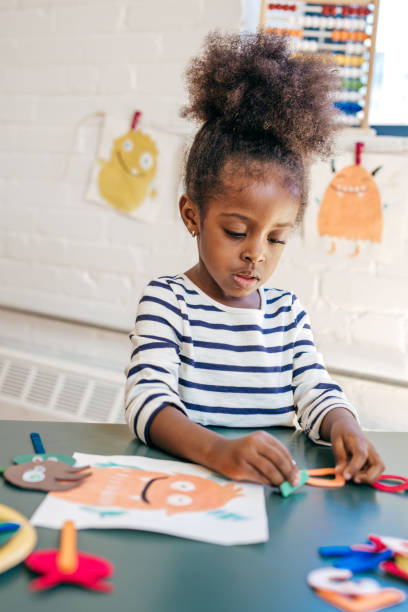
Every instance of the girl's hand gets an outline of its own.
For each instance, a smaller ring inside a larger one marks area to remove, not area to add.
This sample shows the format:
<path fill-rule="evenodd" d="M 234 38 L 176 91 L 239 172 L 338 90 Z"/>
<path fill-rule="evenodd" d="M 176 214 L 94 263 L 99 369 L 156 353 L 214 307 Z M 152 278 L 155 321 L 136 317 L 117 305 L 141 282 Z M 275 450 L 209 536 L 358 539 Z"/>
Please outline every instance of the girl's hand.
<path fill-rule="evenodd" d="M 322 429 L 329 427 L 329 439 L 332 444 L 333 451 L 336 463 L 336 472 L 343 474 L 346 480 L 352 479 L 357 483 L 373 483 L 384 471 L 385 467 L 380 457 L 371 443 L 365 436 L 360 427 L 350 412 L 344 409 L 338 408 L 331 411 L 327 414 L 322 424 Z"/>
<path fill-rule="evenodd" d="M 210 462 L 213 469 L 235 480 L 245 480 L 270 485 L 279 485 L 288 480 L 293 486 L 298 486 L 300 477 L 298 470 L 288 450 L 275 438 L 266 432 L 260 430 L 237 439 L 217 439 L 212 450 Z"/>

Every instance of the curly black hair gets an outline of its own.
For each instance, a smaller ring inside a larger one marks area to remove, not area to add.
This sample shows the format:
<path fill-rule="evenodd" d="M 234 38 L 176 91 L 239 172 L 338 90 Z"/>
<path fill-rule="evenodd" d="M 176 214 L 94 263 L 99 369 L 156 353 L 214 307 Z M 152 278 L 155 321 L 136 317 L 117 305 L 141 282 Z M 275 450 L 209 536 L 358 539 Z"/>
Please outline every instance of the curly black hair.
<path fill-rule="evenodd" d="M 216 31 L 207 35 L 202 55 L 191 60 L 185 74 L 189 93 L 189 104 L 181 109 L 181 116 L 194 119 L 202 124 L 194 139 L 186 160 L 184 177 L 187 194 L 204 213 L 207 201 L 228 188 L 227 175 L 231 173 L 253 177 L 265 177 L 272 164 L 279 169 L 284 186 L 297 192 L 300 198 L 299 221 L 307 201 L 309 162 L 315 157 L 325 158 L 330 154 L 334 135 L 340 125 L 334 103 L 334 96 L 339 87 L 340 80 L 333 65 L 314 54 L 292 54 L 287 38 L 263 32 L 236 34 L 223 34 Z"/>

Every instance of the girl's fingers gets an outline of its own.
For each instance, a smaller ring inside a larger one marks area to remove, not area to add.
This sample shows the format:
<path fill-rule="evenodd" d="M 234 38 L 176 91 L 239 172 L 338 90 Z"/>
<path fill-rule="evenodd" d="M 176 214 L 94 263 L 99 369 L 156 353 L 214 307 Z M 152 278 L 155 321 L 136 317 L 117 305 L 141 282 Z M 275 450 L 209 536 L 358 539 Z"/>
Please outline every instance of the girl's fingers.
<path fill-rule="evenodd" d="M 343 439 L 340 435 L 333 441 L 332 445 L 336 466 L 336 472 L 342 474 L 346 468 L 348 456 L 344 444 Z"/>
<path fill-rule="evenodd" d="M 244 473 L 245 471 L 244 477 L 240 480 L 246 480 L 257 483 L 261 484 L 270 485 L 271 483 L 267 477 L 256 468 L 257 467 L 252 465 L 246 461 L 244 467 Z"/>
<path fill-rule="evenodd" d="M 375 482 L 384 471 L 385 467 L 382 461 L 375 451 L 372 449 L 373 454 L 374 456 L 368 460 L 362 470 L 356 474 L 354 478 L 355 482 L 360 483 L 370 483 Z"/>
<path fill-rule="evenodd" d="M 344 472 L 344 476 L 347 480 L 353 477 L 360 471 L 361 471 L 368 458 L 368 453 L 367 442 L 363 439 L 353 439 L 349 450 L 351 454 L 351 459 L 349 463 Z"/>
<path fill-rule="evenodd" d="M 285 447 L 279 444 L 279 445 L 272 444 L 268 442 L 261 442 L 256 450 L 258 454 L 259 458 L 263 458 L 263 467 L 262 472 L 269 477 L 271 475 L 274 479 L 274 484 L 280 484 L 287 479 L 291 484 L 296 485 L 295 479 L 298 474 L 298 470 L 290 454 Z M 279 482 L 275 481 L 278 473 L 280 478 Z M 281 452 L 283 448 L 285 452 Z"/>
<path fill-rule="evenodd" d="M 276 464 L 272 463 L 269 459 L 264 456 L 260 454 L 254 454 L 253 458 L 250 462 L 252 466 L 264 476 L 267 480 L 268 484 L 279 485 L 283 483 L 286 479 L 284 475 Z"/>

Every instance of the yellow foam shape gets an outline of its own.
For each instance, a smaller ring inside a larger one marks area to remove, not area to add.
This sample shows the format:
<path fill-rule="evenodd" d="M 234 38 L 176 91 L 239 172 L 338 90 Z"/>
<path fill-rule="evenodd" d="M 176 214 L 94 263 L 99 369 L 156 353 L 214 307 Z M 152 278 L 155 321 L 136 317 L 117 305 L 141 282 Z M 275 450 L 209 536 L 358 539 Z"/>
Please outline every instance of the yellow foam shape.
<path fill-rule="evenodd" d="M 0 521 L 7 521 L 19 523 L 21 526 L 14 536 L 5 544 L 0 549 L 0 574 L 13 567 L 21 562 L 31 553 L 35 546 L 37 541 L 37 535 L 35 530 L 29 522 L 27 518 L 15 510 L 7 506 L 0 504 Z"/>

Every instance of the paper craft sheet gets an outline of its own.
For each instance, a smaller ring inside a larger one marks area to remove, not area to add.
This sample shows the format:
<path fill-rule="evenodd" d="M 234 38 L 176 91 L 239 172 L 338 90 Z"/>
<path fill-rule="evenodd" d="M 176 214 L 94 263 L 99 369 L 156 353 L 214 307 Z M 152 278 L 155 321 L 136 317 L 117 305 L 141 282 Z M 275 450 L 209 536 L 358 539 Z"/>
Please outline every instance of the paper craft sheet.
<path fill-rule="evenodd" d="M 112 528 L 135 529 L 165 533 L 170 535 L 224 545 L 247 544 L 268 541 L 268 529 L 263 486 L 230 481 L 203 467 L 188 463 L 135 456 L 106 456 L 75 453 L 76 466 L 91 465 L 92 475 L 78 487 L 70 491 L 49 493 L 32 516 L 32 525 L 60 529 L 66 520 L 73 520 L 77 529 L 92 528 Z"/>
<path fill-rule="evenodd" d="M 178 201 L 177 195 L 178 189 L 177 178 L 180 174 L 180 168 L 182 160 L 182 138 L 178 135 L 146 125 L 142 119 L 135 130 L 130 129 L 128 117 L 107 115 L 104 121 L 98 157 L 93 166 L 86 195 L 86 199 L 106 207 L 110 206 L 130 218 L 147 223 L 154 223 L 162 212 L 162 205 L 169 206 L 169 202 Z M 179 207 L 174 207 L 176 213 Z"/>

